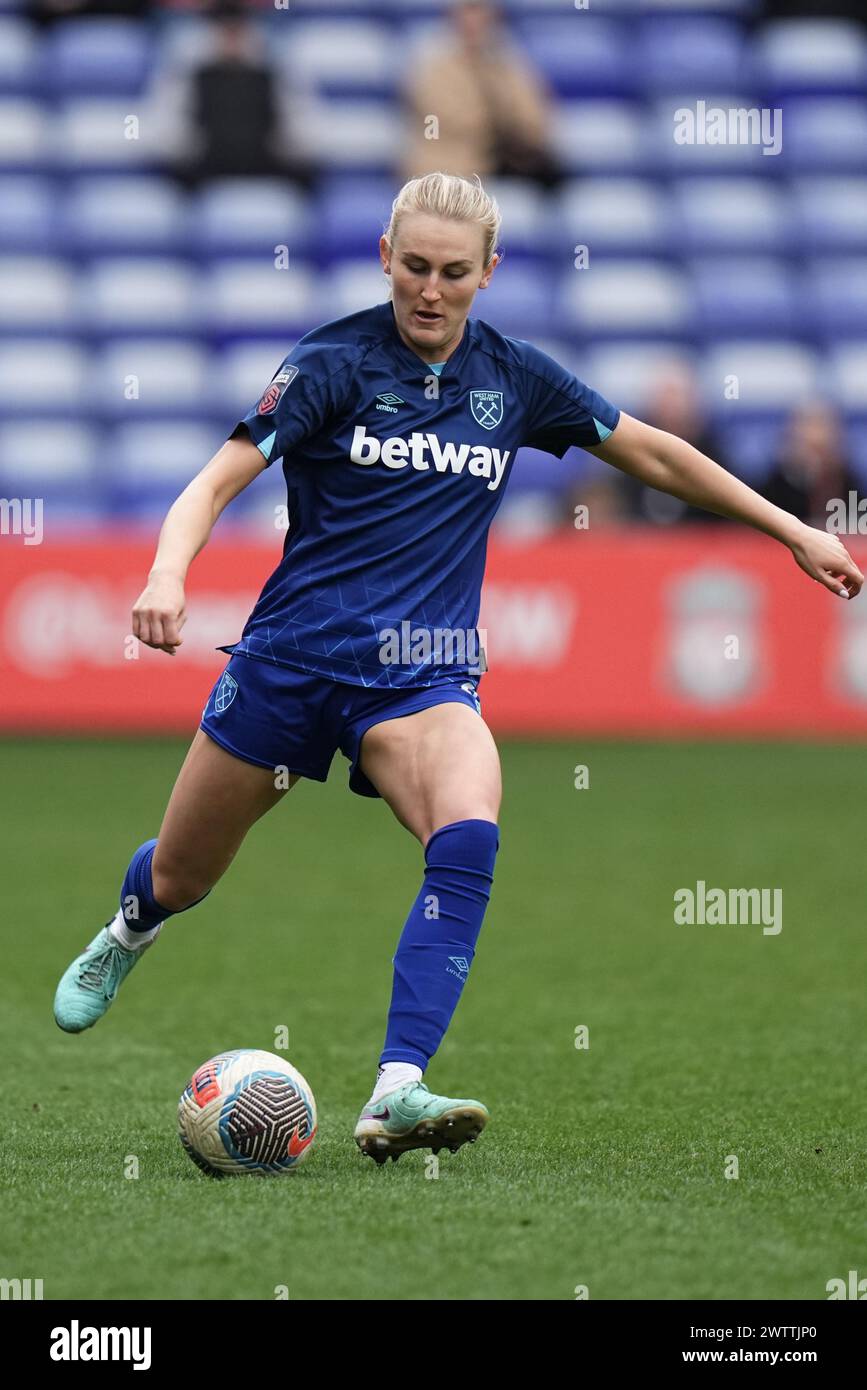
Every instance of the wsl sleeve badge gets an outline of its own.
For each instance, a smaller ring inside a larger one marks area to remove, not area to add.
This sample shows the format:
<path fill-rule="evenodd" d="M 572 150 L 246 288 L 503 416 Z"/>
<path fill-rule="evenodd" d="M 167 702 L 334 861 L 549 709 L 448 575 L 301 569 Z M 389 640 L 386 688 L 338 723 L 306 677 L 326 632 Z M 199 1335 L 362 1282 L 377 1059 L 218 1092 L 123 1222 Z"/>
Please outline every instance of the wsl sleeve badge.
<path fill-rule="evenodd" d="M 298 374 L 299 368 L 295 366 L 289 366 L 276 375 L 262 396 L 256 408 L 256 414 L 265 415 L 273 413 L 287 387 Z"/>

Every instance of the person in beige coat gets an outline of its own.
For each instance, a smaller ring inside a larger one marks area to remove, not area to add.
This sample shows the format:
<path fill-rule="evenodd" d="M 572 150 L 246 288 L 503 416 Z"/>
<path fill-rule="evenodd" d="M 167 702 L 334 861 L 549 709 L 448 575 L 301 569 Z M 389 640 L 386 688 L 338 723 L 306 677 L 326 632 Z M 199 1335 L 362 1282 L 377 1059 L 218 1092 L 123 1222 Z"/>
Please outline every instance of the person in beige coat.
<path fill-rule="evenodd" d="M 444 169 L 460 175 L 523 176 L 550 187 L 559 177 L 550 145 L 550 99 L 545 83 L 508 37 L 495 6 L 486 0 L 460 0 L 452 6 L 449 26 L 442 41 L 423 50 L 409 72 L 403 88 L 408 121 L 407 143 L 401 167 L 402 177 L 409 178 Z"/>

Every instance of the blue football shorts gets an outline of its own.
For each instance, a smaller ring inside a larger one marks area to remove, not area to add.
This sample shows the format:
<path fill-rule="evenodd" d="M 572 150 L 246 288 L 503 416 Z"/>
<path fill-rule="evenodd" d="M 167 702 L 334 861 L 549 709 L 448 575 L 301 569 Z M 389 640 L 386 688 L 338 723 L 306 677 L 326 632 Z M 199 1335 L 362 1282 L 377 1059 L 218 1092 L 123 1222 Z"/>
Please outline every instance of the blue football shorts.
<path fill-rule="evenodd" d="M 465 675 L 447 677 L 430 686 L 386 689 L 346 684 L 237 653 L 233 654 L 210 694 L 199 725 L 210 738 L 233 755 L 251 763 L 271 769 L 280 768 L 324 783 L 335 753 L 338 749 L 350 760 L 349 787 L 360 796 L 378 797 L 379 793 L 358 766 L 362 736 L 372 725 L 448 702 L 464 703 L 481 715 L 476 679 Z"/>

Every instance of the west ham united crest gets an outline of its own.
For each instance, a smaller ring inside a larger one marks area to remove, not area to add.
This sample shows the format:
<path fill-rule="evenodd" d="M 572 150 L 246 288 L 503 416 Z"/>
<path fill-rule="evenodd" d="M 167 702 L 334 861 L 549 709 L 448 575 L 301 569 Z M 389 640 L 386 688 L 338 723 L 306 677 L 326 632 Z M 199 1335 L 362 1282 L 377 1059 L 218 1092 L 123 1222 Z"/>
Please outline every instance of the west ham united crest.
<path fill-rule="evenodd" d="M 499 391 L 479 389 L 471 389 L 470 394 L 470 402 L 471 412 L 476 422 L 484 428 L 490 430 L 498 426 L 503 418 L 503 394 Z"/>
<path fill-rule="evenodd" d="M 219 714 L 223 713 L 233 701 L 237 692 L 238 686 L 236 681 L 228 672 L 224 672 L 215 692 L 214 701 L 215 712 Z"/>

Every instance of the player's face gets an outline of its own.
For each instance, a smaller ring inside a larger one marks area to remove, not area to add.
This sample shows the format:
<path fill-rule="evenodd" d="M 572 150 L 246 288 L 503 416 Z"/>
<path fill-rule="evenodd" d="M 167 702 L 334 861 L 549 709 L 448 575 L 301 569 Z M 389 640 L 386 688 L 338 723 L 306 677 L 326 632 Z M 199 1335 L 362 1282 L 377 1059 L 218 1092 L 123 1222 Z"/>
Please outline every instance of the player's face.
<path fill-rule="evenodd" d="M 382 265 L 393 281 L 392 299 L 397 327 L 402 338 L 422 359 L 431 362 L 445 361 L 459 344 L 476 289 L 487 287 L 498 259 L 495 254 L 488 267 L 483 266 L 484 232 L 477 223 L 446 219 L 425 213 L 413 213 L 404 216 L 399 223 L 394 245 L 390 247 L 384 236 L 379 243 Z"/>

